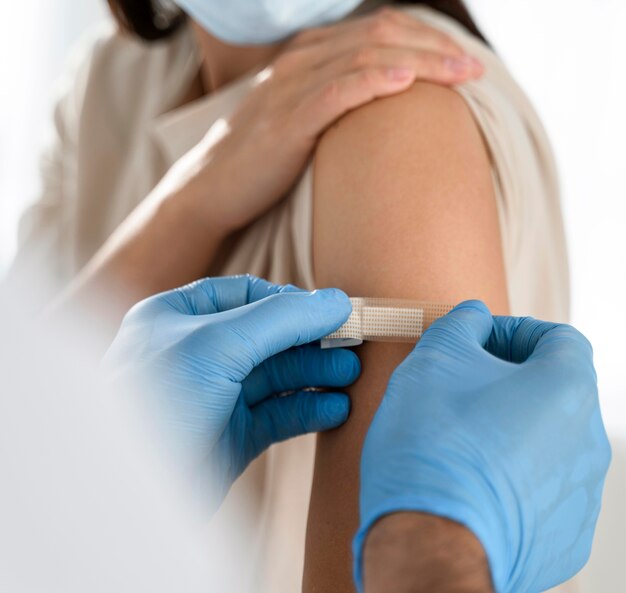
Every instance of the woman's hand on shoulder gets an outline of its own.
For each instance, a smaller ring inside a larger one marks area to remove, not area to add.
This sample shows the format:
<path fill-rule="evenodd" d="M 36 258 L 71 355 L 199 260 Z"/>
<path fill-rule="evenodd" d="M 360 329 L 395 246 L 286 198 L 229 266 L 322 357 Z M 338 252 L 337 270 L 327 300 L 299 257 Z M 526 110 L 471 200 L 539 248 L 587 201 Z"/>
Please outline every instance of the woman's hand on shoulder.
<path fill-rule="evenodd" d="M 387 9 L 376 14 L 305 32 L 291 40 L 276 60 L 257 78 L 252 89 L 230 118 L 219 120 L 199 143 L 173 166 L 149 197 L 145 199 L 108 240 L 56 306 L 72 308 L 107 303 L 102 318 L 113 329 L 130 305 L 144 298 L 204 276 L 216 259 L 229 248 L 224 240 L 235 231 L 246 226 L 278 202 L 298 180 L 323 133 L 349 111 L 385 96 L 389 102 L 419 79 L 449 85 L 481 75 L 482 67 L 473 61 L 448 37 L 401 12 Z M 361 148 L 351 141 L 340 156 L 350 157 Z M 352 178 L 349 191 L 357 189 Z M 112 297 L 103 298 L 105 291 Z"/>
<path fill-rule="evenodd" d="M 252 90 L 230 118 L 217 122 L 197 148 L 183 158 L 169 177 L 195 199 L 194 204 L 204 204 L 214 228 L 226 234 L 244 227 L 284 197 L 303 171 L 321 134 L 347 112 L 379 98 L 396 94 L 408 89 L 417 79 L 447 85 L 457 84 L 482 75 L 482 66 L 447 35 L 398 10 L 387 8 L 372 14 L 326 27 L 307 30 L 290 41 L 275 61 L 257 76 Z"/>

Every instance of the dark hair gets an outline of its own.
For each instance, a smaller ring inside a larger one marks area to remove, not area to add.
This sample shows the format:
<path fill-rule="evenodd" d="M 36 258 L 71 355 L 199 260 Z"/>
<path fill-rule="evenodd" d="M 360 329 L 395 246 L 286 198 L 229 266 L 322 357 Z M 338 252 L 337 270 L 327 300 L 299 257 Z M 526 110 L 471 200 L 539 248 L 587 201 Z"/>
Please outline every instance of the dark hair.
<path fill-rule="evenodd" d="M 185 15 L 168 0 L 107 0 L 114 16 L 122 28 L 134 34 L 147 41 L 154 41 L 166 38 L 173 34 L 185 21 Z M 405 0 L 392 0 L 396 4 L 419 4 L 428 6 L 455 19 L 474 35 L 486 43 L 487 41 L 480 31 L 462 0 L 431 0 L 427 1 Z"/>
<path fill-rule="evenodd" d="M 184 22 L 186 18 L 183 12 L 177 9 L 173 3 L 165 2 L 158 0 L 107 0 L 109 6 L 114 17 L 122 29 L 150 42 L 166 38 L 173 34 Z"/>
<path fill-rule="evenodd" d="M 467 30 L 486 44 L 489 45 L 489 43 L 482 33 L 462 0 L 434 0 L 419 2 L 412 0 L 394 0 L 394 4 L 402 4 L 406 5 L 413 4 L 420 4 L 425 5 L 452 18 L 464 26 Z"/>

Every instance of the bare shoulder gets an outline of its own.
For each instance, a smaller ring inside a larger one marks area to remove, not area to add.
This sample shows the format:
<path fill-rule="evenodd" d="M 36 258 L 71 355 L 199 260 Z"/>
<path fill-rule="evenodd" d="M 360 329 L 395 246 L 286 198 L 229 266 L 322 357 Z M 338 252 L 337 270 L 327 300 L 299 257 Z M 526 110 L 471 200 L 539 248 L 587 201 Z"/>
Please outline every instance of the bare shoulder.
<path fill-rule="evenodd" d="M 366 150 L 372 144 L 379 146 L 382 141 L 392 140 L 395 145 L 410 143 L 415 149 L 426 142 L 437 141 L 444 144 L 446 140 L 464 140 L 471 144 L 480 141 L 480 135 L 469 108 L 463 98 L 453 89 L 425 82 L 417 82 L 409 90 L 397 95 L 376 100 L 347 114 L 325 133 L 320 143 L 318 153 L 331 152 L 345 143 L 369 140 L 361 149 Z M 416 131 L 422 132 L 420 137 L 415 136 Z"/>
<path fill-rule="evenodd" d="M 498 311 L 506 312 L 507 304 L 498 215 L 489 157 L 479 129 L 465 100 L 452 89 L 425 83 L 418 83 L 402 94 L 376 101 L 350 113 L 327 131 L 319 144 L 315 160 L 314 193 L 314 257 L 316 278 L 321 284 L 335 284 L 353 293 L 456 302 L 465 298 L 482 298 Z"/>

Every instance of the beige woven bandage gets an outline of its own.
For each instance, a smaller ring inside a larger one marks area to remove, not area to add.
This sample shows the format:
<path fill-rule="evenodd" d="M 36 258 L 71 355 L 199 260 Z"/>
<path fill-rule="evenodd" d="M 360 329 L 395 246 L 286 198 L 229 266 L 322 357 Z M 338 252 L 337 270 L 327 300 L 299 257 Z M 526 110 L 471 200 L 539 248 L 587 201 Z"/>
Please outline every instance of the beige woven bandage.
<path fill-rule="evenodd" d="M 434 321 L 448 313 L 454 307 L 446 305 L 407 300 L 382 298 L 351 298 L 353 310 L 347 322 L 335 332 L 321 340 L 321 348 L 349 347 L 359 345 L 364 341 L 394 342 L 409 343 L 416 342 Z"/>

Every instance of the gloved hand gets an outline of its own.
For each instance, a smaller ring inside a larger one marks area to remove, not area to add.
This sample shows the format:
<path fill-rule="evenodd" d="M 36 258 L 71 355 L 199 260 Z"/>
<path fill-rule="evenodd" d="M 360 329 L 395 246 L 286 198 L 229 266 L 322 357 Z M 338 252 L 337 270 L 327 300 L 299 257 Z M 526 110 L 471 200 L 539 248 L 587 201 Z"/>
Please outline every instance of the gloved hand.
<path fill-rule="evenodd" d="M 492 317 L 483 302 L 466 301 L 431 326 L 409 356 L 395 371 L 365 441 L 362 457 L 360 505 L 361 526 L 354 543 L 356 580 L 361 591 L 361 561 L 365 538 L 372 525 L 384 515 L 400 511 L 419 511 L 448 518 L 466 526 L 477 536 L 486 551 L 496 593 L 533 593 L 543 591 L 573 576 L 588 560 L 611 452 L 601 418 L 591 346 L 583 336 L 570 326 L 542 322 L 531 318 Z"/>
<path fill-rule="evenodd" d="M 347 350 L 322 350 L 316 345 L 302 346 L 337 330 L 347 319 L 351 311 L 350 301 L 343 292 L 333 289 L 306 292 L 291 286 L 278 286 L 253 277 L 244 276 L 204 280 L 180 289 L 158 295 L 135 306 L 127 315 L 116 339 L 105 358 L 105 369 L 135 383 L 137 389 L 169 427 L 180 463 L 184 464 L 213 512 L 222 501 L 234 481 L 254 458 L 274 443 L 306 433 L 331 429 L 343 423 L 349 414 L 349 399 L 345 394 L 300 391 L 308 387 L 343 387 L 353 382 L 361 371 L 358 356 Z"/>

